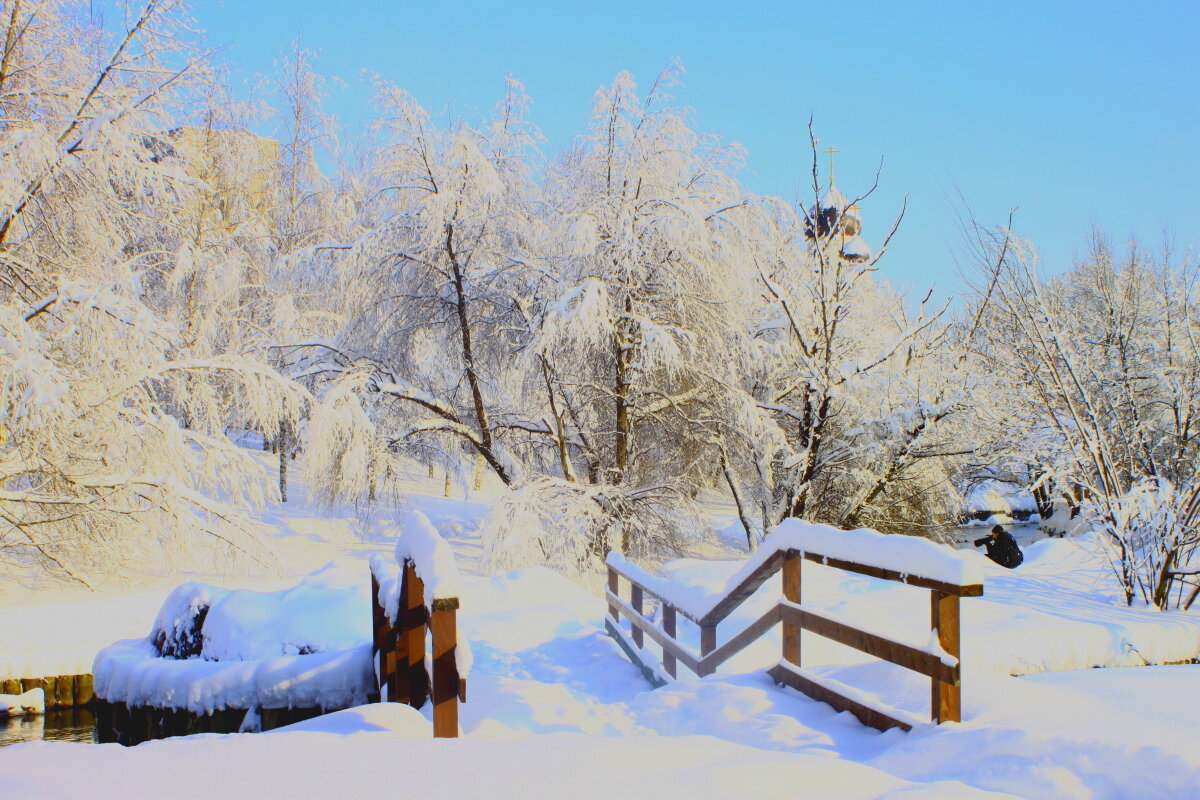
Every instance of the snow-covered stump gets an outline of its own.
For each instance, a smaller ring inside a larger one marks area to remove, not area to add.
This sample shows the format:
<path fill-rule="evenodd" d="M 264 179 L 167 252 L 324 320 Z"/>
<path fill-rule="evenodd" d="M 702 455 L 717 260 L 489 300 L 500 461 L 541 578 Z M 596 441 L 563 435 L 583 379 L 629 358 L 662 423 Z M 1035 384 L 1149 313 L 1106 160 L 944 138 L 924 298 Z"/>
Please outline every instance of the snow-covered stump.
<path fill-rule="evenodd" d="M 458 736 L 458 703 L 466 701 L 466 676 L 470 662 L 470 649 L 457 635 L 458 586 L 459 574 L 450 548 L 420 511 L 410 513 L 403 524 L 397 540 L 394 563 L 377 556 L 371 560 L 375 665 L 380 696 L 384 701 L 406 703 L 418 709 L 431 699 L 434 737 L 453 738 Z M 426 669 L 426 630 L 429 634 L 432 677 Z"/>
<path fill-rule="evenodd" d="M 873 708 L 854 687 L 830 684 L 801 669 L 800 631 L 806 630 L 929 677 L 931 684 L 931 718 L 937 723 L 961 720 L 959 598 L 983 595 L 982 575 L 976 562 L 951 549 L 917 537 L 888 536 L 869 530 L 844 531 L 791 519 L 775 529 L 752 558 L 730 579 L 722 593 L 698 596 L 693 589 L 648 573 L 615 553 L 609 553 L 606 629 L 655 687 L 676 678 L 679 663 L 701 677 L 713 673 L 719 665 L 782 623 L 781 661 L 768 672 L 775 681 L 858 717 L 863 723 L 882 730 L 895 727 L 909 730 L 922 720 L 907 711 Z M 921 647 L 895 640 L 885 632 L 871 631 L 826 612 L 819 613 L 801 604 L 801 565 L 804 560 L 878 579 L 894 581 L 931 591 L 930 640 Z M 719 647 L 716 641 L 716 626 L 758 590 L 776 572 L 782 572 L 782 598 L 763 615 Z M 680 614 L 699 626 L 700 654 L 691 653 L 677 638 L 677 619 Z M 657 621 L 643 614 L 644 595 L 658 599 L 662 612 Z M 643 646 L 647 635 L 661 648 L 661 666 Z M 629 604 L 619 594 L 619 577 L 624 577 L 632 584 Z M 629 620 L 628 634 L 621 622 L 622 614 Z"/>

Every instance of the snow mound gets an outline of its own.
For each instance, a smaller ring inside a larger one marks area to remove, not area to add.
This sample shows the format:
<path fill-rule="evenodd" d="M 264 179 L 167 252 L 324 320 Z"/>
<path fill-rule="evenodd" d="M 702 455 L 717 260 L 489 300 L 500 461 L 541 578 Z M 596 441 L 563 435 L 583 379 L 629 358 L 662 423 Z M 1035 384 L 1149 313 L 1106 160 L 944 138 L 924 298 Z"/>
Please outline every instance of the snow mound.
<path fill-rule="evenodd" d="M 344 708 L 365 703 L 375 688 L 372 664 L 369 592 L 357 564 L 328 565 L 304 577 L 295 587 L 275 592 L 228 590 L 197 583 L 182 584 L 168 595 L 147 638 L 118 641 L 99 651 L 92 665 L 96 695 L 104 700 L 206 713 L 227 708 Z"/>
<path fill-rule="evenodd" d="M 411 738 L 430 738 L 433 732 L 429 722 L 419 711 L 404 703 L 375 703 L 346 709 L 267 731 L 268 735 L 300 732 L 334 734 L 341 736 L 383 732 Z"/>
<path fill-rule="evenodd" d="M 45 710 L 45 694 L 43 688 L 35 688 L 20 694 L 0 694 L 0 717 L 10 716 L 43 714 Z"/>
<path fill-rule="evenodd" d="M 199 656 L 203 648 L 202 628 L 208 612 L 214 603 L 228 594 L 227 590 L 195 582 L 189 582 L 176 587 L 165 600 L 153 624 L 150 637 L 159 654 L 168 658 L 184 659 Z"/>
<path fill-rule="evenodd" d="M 245 661 L 210 661 L 199 659 L 178 660 L 158 657 L 151 643 L 144 639 L 117 642 L 101 650 L 93 665 L 95 692 L 100 699 L 136 706 L 183 709 L 200 714 L 209 714 L 222 709 L 283 708 L 309 708 L 340 709 L 365 704 L 375 687 L 371 645 L 367 644 L 346 650 Z"/>
<path fill-rule="evenodd" d="M 410 559 L 424 584 L 425 604 L 432 607 L 434 600 L 459 597 L 461 580 L 452 549 L 422 512 L 414 510 L 408 513 L 401 524 L 394 552 L 398 565 Z"/>
<path fill-rule="evenodd" d="M 203 626 L 202 658 L 219 661 L 250 660 L 344 650 L 371 641 L 369 592 L 362 573 L 355 568 L 330 564 L 302 579 L 297 586 L 278 592 L 238 590 L 225 593 L 209 610 Z"/>

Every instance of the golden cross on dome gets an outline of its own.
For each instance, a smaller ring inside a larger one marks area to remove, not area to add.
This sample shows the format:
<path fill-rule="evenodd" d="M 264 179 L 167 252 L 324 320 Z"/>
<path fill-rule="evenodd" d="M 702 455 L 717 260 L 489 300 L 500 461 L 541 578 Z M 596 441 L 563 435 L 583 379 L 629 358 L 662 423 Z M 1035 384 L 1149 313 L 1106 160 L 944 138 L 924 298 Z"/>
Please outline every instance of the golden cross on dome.
<path fill-rule="evenodd" d="M 822 151 L 822 152 L 829 155 L 829 184 L 832 188 L 834 177 L 834 162 L 833 155 L 841 151 L 831 146 Z"/>

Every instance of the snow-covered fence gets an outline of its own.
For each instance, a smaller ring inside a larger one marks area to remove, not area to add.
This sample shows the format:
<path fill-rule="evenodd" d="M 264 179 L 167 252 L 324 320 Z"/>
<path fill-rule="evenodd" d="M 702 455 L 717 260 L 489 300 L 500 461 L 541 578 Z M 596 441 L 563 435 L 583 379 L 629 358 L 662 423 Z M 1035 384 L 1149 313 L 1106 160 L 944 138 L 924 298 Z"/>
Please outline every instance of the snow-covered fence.
<path fill-rule="evenodd" d="M 400 529 L 393 561 L 377 555 L 371 559 L 374 661 L 381 701 L 402 702 L 419 709 L 432 697 L 434 737 L 452 738 L 458 735 L 458 703 L 466 701 L 466 678 L 470 663 L 470 646 L 458 640 L 456 613 L 459 606 L 458 587 L 459 575 L 451 549 L 422 513 L 410 512 Z M 432 680 L 426 666 L 426 631 L 430 631 Z"/>
<path fill-rule="evenodd" d="M 961 720 L 959 598 L 983 595 L 982 575 L 976 563 L 953 550 L 916 537 L 888 536 L 869 530 L 846 531 L 790 519 L 777 527 L 751 559 L 730 579 L 722 593 L 698 596 L 696 590 L 651 574 L 613 552 L 607 556 L 608 573 L 606 629 L 654 685 L 661 685 L 676 677 L 679 662 L 701 677 L 713 673 L 718 666 L 782 623 L 782 660 L 768 672 L 774 680 L 841 710 L 849 710 L 865 724 L 884 730 L 895 726 L 909 731 L 920 719 L 894 709 L 886 713 L 849 697 L 801 669 L 800 629 L 807 630 L 931 678 L 931 716 L 936 723 Z M 931 637 L 927 647 L 914 647 L 801 605 L 801 566 L 804 560 L 851 572 L 928 589 L 931 594 Z M 759 618 L 718 648 L 716 626 L 777 573 L 782 572 L 782 599 Z M 677 640 L 678 614 L 694 622 L 700 629 L 700 654 L 693 653 Z M 661 670 L 643 647 L 647 635 L 662 648 Z M 662 614 L 657 621 L 644 614 L 647 594 L 660 602 Z M 620 597 L 618 580 L 623 576 L 631 585 L 629 602 Z M 620 623 L 621 614 L 630 620 L 628 634 Z"/>

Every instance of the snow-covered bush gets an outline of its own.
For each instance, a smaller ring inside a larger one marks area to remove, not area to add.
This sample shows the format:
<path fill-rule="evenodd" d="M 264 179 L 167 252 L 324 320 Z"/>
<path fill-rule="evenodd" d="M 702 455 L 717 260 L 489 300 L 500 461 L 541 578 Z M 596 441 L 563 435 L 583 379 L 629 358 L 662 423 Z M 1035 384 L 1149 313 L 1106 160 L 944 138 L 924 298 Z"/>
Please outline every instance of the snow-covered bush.
<path fill-rule="evenodd" d="M 499 497 L 482 524 L 480 533 L 484 543 L 483 566 L 490 573 L 500 573 L 525 566 L 548 565 L 567 576 L 592 584 L 600 574 L 605 553 L 614 550 L 644 561 L 682 555 L 686 540 L 681 526 L 687 524 L 688 504 L 677 498 L 649 492 L 631 492 L 619 486 L 590 484 L 541 477 Z"/>
<path fill-rule="evenodd" d="M 1093 504 L 1089 506 L 1093 529 L 1099 534 L 1095 539 L 1103 548 L 1123 590 L 1127 602 L 1131 604 L 1136 598 L 1158 609 L 1188 605 L 1196 597 L 1190 588 L 1172 582 L 1172 572 L 1200 569 L 1200 526 L 1197 519 L 1197 501 L 1200 495 L 1197 484 L 1180 491 L 1167 480 L 1144 480 L 1121 497 L 1102 508 Z"/>

